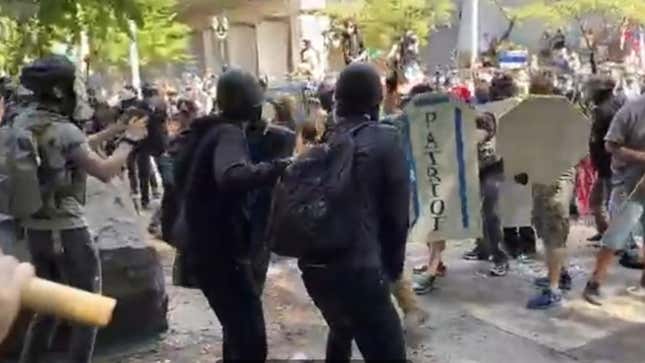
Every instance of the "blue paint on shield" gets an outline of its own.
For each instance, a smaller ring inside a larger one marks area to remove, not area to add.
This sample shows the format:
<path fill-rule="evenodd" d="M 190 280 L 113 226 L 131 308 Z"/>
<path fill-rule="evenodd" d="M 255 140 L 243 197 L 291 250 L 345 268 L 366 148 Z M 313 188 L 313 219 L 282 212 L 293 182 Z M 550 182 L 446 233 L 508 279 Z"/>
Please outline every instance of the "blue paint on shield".
<path fill-rule="evenodd" d="M 459 194 L 461 205 L 462 224 L 464 228 L 468 229 L 469 227 L 468 200 L 466 178 L 466 171 L 464 151 L 463 128 L 462 110 L 458 108 L 455 108 L 455 139 L 457 158 L 458 166 L 459 188 Z"/>
<path fill-rule="evenodd" d="M 413 226 L 419 218 L 421 209 L 419 195 L 416 171 L 416 163 L 413 155 L 410 127 L 410 120 L 406 114 L 403 115 L 403 130 L 404 150 L 407 161 L 412 193 L 411 199 L 412 199 L 414 215 L 409 224 Z"/>

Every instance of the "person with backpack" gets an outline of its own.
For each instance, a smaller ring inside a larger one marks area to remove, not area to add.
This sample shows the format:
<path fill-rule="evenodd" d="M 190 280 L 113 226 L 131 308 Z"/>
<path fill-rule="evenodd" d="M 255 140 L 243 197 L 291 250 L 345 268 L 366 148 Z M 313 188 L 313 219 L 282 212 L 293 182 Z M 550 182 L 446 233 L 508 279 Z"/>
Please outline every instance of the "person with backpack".
<path fill-rule="evenodd" d="M 290 163 L 290 159 L 281 159 L 265 162 L 253 163 L 246 134 L 248 126 L 260 123 L 263 98 L 263 93 L 257 79 L 249 73 L 232 68 L 218 79 L 217 96 L 218 114 L 197 119 L 192 123 L 190 139 L 186 143 L 176 169 L 176 184 L 185 186 L 182 191 L 182 216 L 178 222 L 184 224 L 186 260 L 195 276 L 198 284 L 221 323 L 223 331 L 223 358 L 225 362 L 241 360 L 265 361 L 267 353 L 266 334 L 261 299 L 261 289 L 254 276 L 251 215 L 249 200 L 254 192 L 264 187 L 273 185 Z"/>
<path fill-rule="evenodd" d="M 329 326 L 326 357 L 327 361 L 350 361 L 353 339 L 367 362 L 382 360 L 405 362 L 406 353 L 401 322 L 390 298 L 390 284 L 402 277 L 409 216 L 409 176 L 405 157 L 396 127 L 378 124 L 379 108 L 384 96 L 379 75 L 370 64 L 352 64 L 342 72 L 336 86 L 335 95 L 337 124 L 325 144 L 313 146 L 298 157 L 276 186 L 269 229 L 269 244 L 276 253 L 298 258 L 303 280 L 308 292 Z"/>
<path fill-rule="evenodd" d="M 86 197 L 86 181 L 88 173 L 106 183 L 120 172 L 132 150 L 146 135 L 146 120 L 130 121 L 125 128 L 125 135 L 111 157 L 102 159 L 90 149 L 87 137 L 73 121 L 77 100 L 75 89 L 75 66 L 62 56 L 48 56 L 24 67 L 20 78 L 22 85 L 34 93 L 34 103 L 16 116 L 11 125 L 0 128 L 0 144 L 4 147 L 0 161 L 0 171 L 6 182 L 0 213 L 11 216 L 25 232 L 29 249 L 38 277 L 60 282 L 91 292 L 101 292 L 101 268 L 97 248 L 91 236 L 83 210 Z M 57 325 L 53 316 L 35 315 L 28 329 L 19 363 L 34 363 L 50 361 L 44 357 Z M 91 363 L 97 328 L 72 325 L 67 361 L 75 363 Z"/>

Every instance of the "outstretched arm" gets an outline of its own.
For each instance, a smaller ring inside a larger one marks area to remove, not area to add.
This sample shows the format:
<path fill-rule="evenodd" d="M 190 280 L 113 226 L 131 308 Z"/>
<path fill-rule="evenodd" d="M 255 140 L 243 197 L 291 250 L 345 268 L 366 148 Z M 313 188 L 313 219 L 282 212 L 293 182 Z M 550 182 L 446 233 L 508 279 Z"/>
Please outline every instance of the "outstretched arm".
<path fill-rule="evenodd" d="M 276 181 L 289 163 L 284 160 L 279 160 L 272 162 L 253 163 L 249 158 L 247 142 L 241 129 L 235 126 L 230 126 L 226 125 L 221 127 L 218 131 L 218 138 L 213 161 L 215 178 L 219 188 L 226 192 L 242 192 L 263 186 L 270 185 Z"/>

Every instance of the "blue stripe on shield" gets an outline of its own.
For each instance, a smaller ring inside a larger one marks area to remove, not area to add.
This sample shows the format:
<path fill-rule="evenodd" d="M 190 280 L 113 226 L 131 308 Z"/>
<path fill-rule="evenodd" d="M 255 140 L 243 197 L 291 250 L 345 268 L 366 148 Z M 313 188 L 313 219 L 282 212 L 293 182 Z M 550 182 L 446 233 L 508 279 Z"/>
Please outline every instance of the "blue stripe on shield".
<path fill-rule="evenodd" d="M 459 194 L 461 205 L 462 224 L 464 228 L 468 229 L 469 227 L 468 200 L 466 178 L 466 171 L 464 153 L 463 126 L 462 112 L 460 108 L 455 108 L 455 141 L 458 166 L 459 186 Z"/>

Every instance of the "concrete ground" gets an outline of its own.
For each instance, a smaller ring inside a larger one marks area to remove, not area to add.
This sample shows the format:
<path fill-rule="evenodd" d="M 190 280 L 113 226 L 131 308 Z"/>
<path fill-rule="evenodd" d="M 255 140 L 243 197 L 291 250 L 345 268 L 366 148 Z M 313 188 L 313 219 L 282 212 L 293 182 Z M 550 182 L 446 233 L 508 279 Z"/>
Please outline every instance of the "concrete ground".
<path fill-rule="evenodd" d="M 542 263 L 520 264 L 513 262 L 510 274 L 499 279 L 487 276 L 488 263 L 461 260 L 461 254 L 472 247 L 472 242 L 452 242 L 444 258 L 449 270 L 447 276 L 439 281 L 437 290 L 419 299 L 431 315 L 429 327 L 425 329 L 422 345 L 409 351 L 409 358 L 414 362 L 463 363 L 490 363 L 520 361 L 527 363 L 566 363 L 573 362 L 596 363 L 645 363 L 645 347 L 640 340 L 640 334 L 645 333 L 645 302 L 636 300 L 625 293 L 627 286 L 638 281 L 640 272 L 622 268 L 616 264 L 606 288 L 609 299 L 603 308 L 592 307 L 580 299 L 580 295 L 592 266 L 595 249 L 584 240 L 595 231 L 582 225 L 575 225 L 570 236 L 570 268 L 574 277 L 574 290 L 569 293 L 562 307 L 549 311 L 530 311 L 525 308 L 526 300 L 539 291 L 532 286 L 532 279 L 545 273 Z M 171 299 L 170 330 L 159 338 L 101 351 L 95 363 L 189 363 L 214 362 L 221 354 L 221 328 L 199 292 L 170 286 L 170 269 L 173 252 L 169 246 L 158 244 L 168 275 L 168 288 Z M 294 261 L 280 259 L 272 265 L 264 300 L 271 359 L 318 359 L 324 356 L 326 326 L 305 292 Z M 422 245 L 410 245 L 408 251 L 410 266 L 424 261 L 427 249 Z M 353 357 L 361 358 L 357 351 Z"/>

